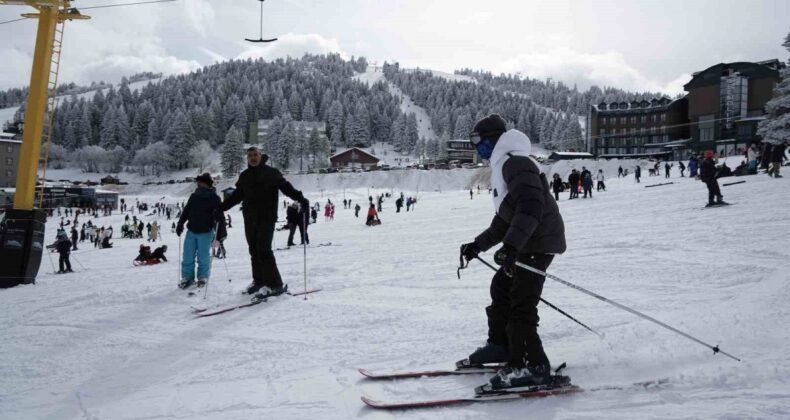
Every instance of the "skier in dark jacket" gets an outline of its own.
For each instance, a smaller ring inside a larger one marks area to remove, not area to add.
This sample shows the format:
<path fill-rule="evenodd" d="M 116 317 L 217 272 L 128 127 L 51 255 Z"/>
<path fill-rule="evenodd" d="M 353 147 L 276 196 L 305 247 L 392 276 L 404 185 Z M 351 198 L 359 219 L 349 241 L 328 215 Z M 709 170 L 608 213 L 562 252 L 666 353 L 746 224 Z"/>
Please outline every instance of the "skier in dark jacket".
<path fill-rule="evenodd" d="M 299 205 L 299 208 L 297 218 L 297 225 L 299 229 L 300 237 L 300 244 L 308 244 L 310 243 L 308 234 L 307 229 L 309 225 L 309 216 L 310 208 Z"/>
<path fill-rule="evenodd" d="M 277 215 L 280 191 L 293 200 L 297 201 L 305 208 L 309 208 L 309 201 L 284 178 L 280 171 L 267 165 L 268 156 L 262 155 L 259 149 L 253 146 L 247 150 L 248 168 L 241 173 L 237 182 L 235 191 L 222 204 L 222 210 L 226 211 L 242 202 L 242 212 L 245 224 L 245 233 L 251 257 L 253 282 L 247 287 L 245 293 L 254 294 L 265 287 L 267 288 L 261 292 L 265 295 L 279 295 L 286 291 L 271 247 Z"/>
<path fill-rule="evenodd" d="M 704 153 L 704 159 L 700 166 L 700 178 L 707 186 L 709 197 L 707 206 L 726 204 L 723 199 L 717 180 L 717 170 L 713 158 L 715 154 L 713 150 L 709 150 Z M 716 200 L 714 203 L 714 197 Z"/>
<path fill-rule="evenodd" d="M 185 223 L 187 223 L 187 234 L 184 240 L 183 254 L 179 287 L 183 289 L 190 287 L 195 281 L 195 261 L 197 258 L 197 286 L 202 287 L 206 284 L 210 275 L 211 253 L 211 247 L 216 235 L 217 238 L 224 238 L 224 214 L 220 208 L 221 202 L 213 187 L 213 180 L 208 172 L 196 177 L 197 188 L 190 196 L 178 221 L 176 233 L 179 237 L 183 232 Z"/>
<path fill-rule="evenodd" d="M 516 266 L 517 261 L 543 271 L 549 266 L 555 255 L 563 253 L 566 249 L 564 226 L 556 201 L 552 199 L 546 177 L 529 156 L 531 145 L 527 136 L 516 129 L 506 131 L 506 123 L 499 115 L 490 115 L 476 123 L 471 139 L 481 158 L 490 160 L 495 215 L 489 227 L 471 242 L 461 246 L 461 257 L 469 261 L 500 243 L 502 247 L 494 254 L 494 261 L 501 266 L 493 278 L 490 289 L 492 304 L 486 308 L 489 330 L 487 344 L 471 354 L 468 359 L 459 362 L 459 366 L 498 362 L 507 362 L 506 366 L 490 380 L 490 386 L 495 389 L 544 384 L 551 380 L 551 366 L 537 331 L 539 317 L 537 309 L 545 278 Z"/>
<path fill-rule="evenodd" d="M 581 175 L 581 179 L 582 185 L 584 192 L 583 198 L 587 198 L 588 192 L 591 199 L 592 197 L 592 193 L 593 181 L 592 176 L 590 171 L 583 167 Z"/>
<path fill-rule="evenodd" d="M 551 185 L 553 191 L 555 196 L 555 201 L 559 201 L 559 193 L 563 191 L 563 183 L 559 174 L 555 173 L 553 176 L 553 179 Z"/>
<path fill-rule="evenodd" d="M 574 168 L 568 178 L 569 187 L 570 193 L 569 199 L 578 198 L 578 186 L 580 179 L 579 173 Z"/>
<path fill-rule="evenodd" d="M 767 173 L 769 176 L 773 176 L 776 178 L 781 178 L 780 169 L 785 158 L 786 142 L 778 144 L 773 144 L 771 150 L 771 160 L 770 158 L 771 165 Z"/>
<path fill-rule="evenodd" d="M 55 245 L 55 249 L 59 254 L 59 269 L 58 274 L 65 273 L 69 273 L 73 272 L 69 259 L 72 246 L 72 242 L 68 238 L 65 231 L 61 231 L 57 237 L 57 241 Z"/>
<path fill-rule="evenodd" d="M 72 250 L 74 251 L 78 250 L 77 246 L 78 238 L 78 233 L 76 227 L 76 223 L 75 223 L 71 230 L 71 234 Z"/>
<path fill-rule="evenodd" d="M 641 173 L 641 168 L 638 164 L 635 168 L 635 179 L 636 183 L 640 183 Z"/>
<path fill-rule="evenodd" d="M 287 247 L 294 246 L 293 238 L 296 230 L 299 223 L 299 216 L 298 203 L 295 202 L 286 208 L 286 217 L 287 225 L 289 229 L 289 234 L 287 243 Z"/>
<path fill-rule="evenodd" d="M 355 206 L 355 217 L 357 218 L 359 217 L 359 213 L 361 209 L 360 205 L 357 203 Z"/>

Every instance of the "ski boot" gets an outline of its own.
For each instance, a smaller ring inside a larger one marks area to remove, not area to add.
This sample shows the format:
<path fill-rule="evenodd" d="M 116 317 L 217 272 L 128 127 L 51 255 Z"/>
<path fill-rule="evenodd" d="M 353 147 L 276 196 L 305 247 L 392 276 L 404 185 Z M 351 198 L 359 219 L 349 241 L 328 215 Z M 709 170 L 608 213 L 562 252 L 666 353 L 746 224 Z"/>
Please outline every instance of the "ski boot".
<path fill-rule="evenodd" d="M 205 278 L 199 278 L 197 282 L 197 287 L 200 288 L 204 287 L 207 283 L 208 280 Z"/>
<path fill-rule="evenodd" d="M 182 279 L 178 286 L 181 289 L 186 289 L 190 287 L 195 284 L 194 279 Z"/>
<path fill-rule="evenodd" d="M 456 368 L 460 369 L 469 368 L 479 368 L 486 364 L 501 364 L 506 362 L 509 358 L 509 352 L 508 347 L 492 343 L 486 343 L 486 345 L 478 348 L 466 359 L 456 362 Z"/>
<path fill-rule="evenodd" d="M 243 294 L 252 295 L 256 294 L 263 286 L 264 285 L 257 284 L 254 282 L 249 285 L 248 285 L 243 293 Z"/>
<path fill-rule="evenodd" d="M 287 292 L 287 285 L 283 285 L 273 289 L 265 286 L 260 288 L 257 294 L 253 297 L 258 300 L 264 300 L 269 297 L 278 296 L 283 294 Z"/>
<path fill-rule="evenodd" d="M 507 366 L 503 368 L 492 378 L 488 382 L 487 386 L 480 387 L 485 391 L 491 391 L 512 390 L 516 388 L 527 388 L 561 385 L 555 384 L 554 378 L 568 378 L 564 376 L 551 376 L 551 367 L 547 364 L 540 364 L 538 365 L 529 365 L 521 368 L 517 367 Z"/>

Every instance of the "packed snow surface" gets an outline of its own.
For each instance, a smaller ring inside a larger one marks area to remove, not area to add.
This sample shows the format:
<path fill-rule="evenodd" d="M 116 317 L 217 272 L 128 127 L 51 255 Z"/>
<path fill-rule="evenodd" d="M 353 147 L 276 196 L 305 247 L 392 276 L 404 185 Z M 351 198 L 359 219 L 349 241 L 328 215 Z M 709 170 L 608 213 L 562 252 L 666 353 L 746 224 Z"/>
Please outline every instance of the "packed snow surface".
<path fill-rule="evenodd" d="M 608 191 L 594 194 L 594 198 L 568 201 L 564 192 L 559 202 L 567 230 L 568 252 L 554 260 L 549 272 L 657 318 L 742 358 L 740 364 L 657 326 L 548 279 L 542 296 L 605 335 L 602 340 L 542 304 L 540 334 L 553 364 L 568 362 L 567 375 L 584 388 L 667 377 L 670 381 L 660 389 L 593 392 L 531 400 L 390 413 L 367 409 L 359 399 L 362 394 L 382 401 L 469 396 L 473 387 L 487 381 L 487 375 L 375 382 L 362 379 L 355 368 L 377 371 L 447 368 L 485 342 L 488 287 L 492 271 L 475 262 L 457 278 L 458 248 L 485 228 L 494 212 L 486 189 L 470 199 L 468 190 L 425 191 L 413 212 L 395 213 L 394 199 L 385 200 L 381 226 L 370 228 L 342 206 L 343 192 L 304 187 L 310 199 L 324 204 L 329 197 L 338 206 L 334 221 L 326 222 L 321 214 L 308 233 L 313 244 L 332 242 L 332 246 L 307 248 L 308 287 L 324 288 L 304 299 L 282 295 L 258 306 L 194 320 L 189 308 L 246 302 L 240 293 L 250 280 L 250 268 L 239 208 L 230 211 L 233 221 L 226 244 L 229 258 L 214 261 L 207 299 L 177 289 L 179 239 L 165 227 L 163 234 L 170 262 L 137 268 L 130 264 L 142 240 L 114 239 L 115 248 L 98 250 L 86 242 L 71 257 L 76 274 L 53 275 L 58 255 L 44 255 L 37 283 L 0 291 L 0 419 L 141 419 L 164 418 L 217 419 L 336 419 L 361 418 L 479 419 L 790 418 L 790 328 L 788 274 L 790 270 L 790 181 L 763 175 L 722 179 L 721 183 L 745 180 L 744 184 L 721 187 L 730 207 L 702 209 L 707 195 L 703 184 L 674 174 L 671 185 L 645 189 L 666 179 L 645 177 L 636 185 L 632 177 L 607 180 Z M 283 277 L 294 292 L 303 289 L 303 249 L 275 251 Z M 122 215 L 94 219 L 95 224 L 114 227 L 118 237 Z M 367 203 L 367 189 L 344 191 L 354 203 Z M 153 203 L 165 194 L 153 188 L 146 196 L 126 196 Z M 57 216 L 47 224 L 47 242 L 54 240 Z M 274 246 L 285 246 L 286 231 L 276 232 Z M 172 204 L 186 197 L 167 195 L 163 200 Z M 169 227 L 170 221 L 143 216 L 145 222 L 157 220 Z"/>

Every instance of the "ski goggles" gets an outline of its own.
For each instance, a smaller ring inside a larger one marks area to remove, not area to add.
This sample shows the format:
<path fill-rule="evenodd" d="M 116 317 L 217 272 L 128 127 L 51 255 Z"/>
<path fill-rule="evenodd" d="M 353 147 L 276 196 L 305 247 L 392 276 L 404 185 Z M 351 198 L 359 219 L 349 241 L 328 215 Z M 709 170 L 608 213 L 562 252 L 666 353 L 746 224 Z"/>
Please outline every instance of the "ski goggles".
<path fill-rule="evenodd" d="M 495 131 L 491 132 L 480 133 L 476 132 L 472 132 L 469 134 L 469 138 L 472 145 L 476 146 L 489 136 L 493 136 L 502 133 L 501 131 Z"/>

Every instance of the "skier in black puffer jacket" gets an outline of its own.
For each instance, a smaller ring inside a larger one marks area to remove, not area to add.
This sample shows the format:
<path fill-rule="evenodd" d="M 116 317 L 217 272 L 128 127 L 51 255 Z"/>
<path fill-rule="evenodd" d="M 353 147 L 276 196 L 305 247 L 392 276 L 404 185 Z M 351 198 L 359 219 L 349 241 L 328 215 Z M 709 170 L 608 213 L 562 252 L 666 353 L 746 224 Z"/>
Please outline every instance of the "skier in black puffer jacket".
<path fill-rule="evenodd" d="M 286 292 L 271 246 L 278 214 L 279 192 L 283 192 L 286 196 L 299 203 L 305 208 L 309 208 L 309 201 L 284 178 L 279 170 L 265 164 L 269 157 L 262 154 L 258 148 L 253 146 L 247 150 L 248 168 L 241 173 L 237 182 L 235 191 L 222 204 L 222 210 L 225 211 L 242 202 L 242 212 L 245 224 L 245 233 L 251 257 L 253 282 L 247 288 L 245 293 L 254 294 L 265 287 L 260 293 L 267 295 L 278 295 Z"/>
<path fill-rule="evenodd" d="M 484 118 L 476 124 L 471 137 L 481 158 L 490 160 L 494 205 L 496 213 L 489 227 L 472 242 L 461 246 L 461 255 L 468 261 L 502 242 L 502 246 L 494 255 L 495 262 L 501 266 L 492 281 L 490 289 L 492 303 L 487 309 L 489 335 L 487 344 L 470 355 L 468 359 L 459 363 L 473 365 L 496 362 L 507 362 L 507 366 L 489 381 L 494 389 L 543 384 L 550 380 L 551 368 L 537 331 L 539 318 L 537 309 L 545 278 L 516 266 L 516 260 L 544 272 L 555 256 L 566 251 L 564 223 L 545 176 L 529 156 L 531 145 L 527 136 L 518 130 L 506 130 L 505 120 L 495 114 Z"/>

